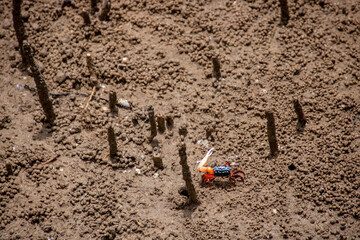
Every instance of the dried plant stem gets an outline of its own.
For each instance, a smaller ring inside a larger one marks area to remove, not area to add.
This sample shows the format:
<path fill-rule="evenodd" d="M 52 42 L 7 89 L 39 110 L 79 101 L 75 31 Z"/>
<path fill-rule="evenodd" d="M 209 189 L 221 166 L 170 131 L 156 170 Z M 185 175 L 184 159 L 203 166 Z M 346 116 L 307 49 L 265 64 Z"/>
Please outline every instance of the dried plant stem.
<path fill-rule="evenodd" d="M 84 108 L 84 111 L 86 111 L 89 105 L 91 100 L 92 100 L 93 95 L 95 94 L 96 89 L 95 85 L 92 89 L 92 91 L 90 95 Z"/>
<path fill-rule="evenodd" d="M 287 0 L 280 0 L 281 16 L 281 20 L 280 24 L 285 26 L 286 25 L 287 25 L 289 18 L 289 13 Z"/>
<path fill-rule="evenodd" d="M 114 160 L 117 155 L 117 146 L 114 130 L 112 126 L 109 126 L 108 131 L 108 139 L 110 150 L 110 159 L 113 160 Z"/>
<path fill-rule="evenodd" d="M 110 12 L 111 6 L 111 1 L 109 0 L 103 0 L 102 2 L 102 6 L 100 11 L 99 14 L 99 20 L 104 21 L 108 19 L 108 13 Z"/>
<path fill-rule="evenodd" d="M 273 112 L 267 111 L 266 110 L 265 114 L 267 121 L 267 131 L 268 139 L 270 147 L 270 155 L 272 156 L 276 156 L 278 153 L 278 146 L 276 136 L 275 122 Z"/>
<path fill-rule="evenodd" d="M 60 155 L 56 154 L 55 156 L 46 161 L 41 163 L 41 165 L 45 165 L 52 162 L 56 160 Z"/>
<path fill-rule="evenodd" d="M 150 129 L 151 133 L 149 139 L 150 143 L 157 134 L 157 131 L 156 126 L 154 110 L 152 106 L 149 106 L 148 111 L 150 125 Z"/>
<path fill-rule="evenodd" d="M 112 91 L 110 91 L 109 94 L 109 104 L 110 114 L 114 116 L 117 114 L 117 107 L 116 109 L 117 97 L 116 92 Z"/>
<path fill-rule="evenodd" d="M 26 66 L 28 65 L 27 59 L 24 52 L 23 46 L 23 42 L 27 39 L 24 26 L 23 21 L 21 17 L 21 10 L 22 0 L 13 0 L 13 8 L 12 12 L 13 18 L 13 22 L 16 35 L 19 45 L 19 49 L 22 59 L 23 65 Z"/>
<path fill-rule="evenodd" d="M 31 51 L 31 47 L 29 43 L 25 42 L 23 46 L 25 56 L 27 60 L 25 60 L 29 63 L 31 71 L 33 75 L 37 90 L 40 102 L 43 109 L 48 122 L 53 123 L 56 117 L 54 111 L 52 103 L 50 99 L 48 89 L 46 84 L 33 58 Z"/>
<path fill-rule="evenodd" d="M 186 147 L 185 143 L 181 143 L 179 147 L 180 163 L 182 167 L 183 178 L 185 182 L 187 191 L 188 191 L 189 195 L 189 199 L 191 204 L 199 204 L 200 202 L 197 197 L 196 191 L 192 181 L 191 174 L 187 161 L 186 148 Z"/>
<path fill-rule="evenodd" d="M 165 124 L 165 117 L 164 119 L 163 115 L 157 115 L 158 130 L 161 134 L 165 132 L 166 129 Z"/>
<path fill-rule="evenodd" d="M 90 17 L 88 11 L 85 9 L 83 9 L 80 15 L 81 15 L 84 21 L 85 26 L 86 25 L 90 25 L 91 23 Z"/>
<path fill-rule="evenodd" d="M 298 131 L 302 131 L 306 125 L 307 122 L 305 118 L 303 110 L 298 99 L 293 99 L 293 102 L 294 108 L 298 118 L 297 129 Z"/>

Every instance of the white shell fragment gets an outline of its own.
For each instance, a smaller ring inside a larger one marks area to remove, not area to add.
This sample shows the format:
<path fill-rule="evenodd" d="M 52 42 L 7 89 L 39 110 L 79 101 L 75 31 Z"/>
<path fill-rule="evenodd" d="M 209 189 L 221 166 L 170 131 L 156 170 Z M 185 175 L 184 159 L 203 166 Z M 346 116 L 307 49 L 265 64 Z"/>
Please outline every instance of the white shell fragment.
<path fill-rule="evenodd" d="M 118 104 L 122 106 L 123 107 L 127 108 L 131 108 L 131 106 L 129 102 L 127 100 L 123 99 L 119 99 L 118 102 Z"/>
<path fill-rule="evenodd" d="M 137 175 L 140 175 L 141 174 L 141 170 L 140 169 L 135 167 L 135 171 Z"/>

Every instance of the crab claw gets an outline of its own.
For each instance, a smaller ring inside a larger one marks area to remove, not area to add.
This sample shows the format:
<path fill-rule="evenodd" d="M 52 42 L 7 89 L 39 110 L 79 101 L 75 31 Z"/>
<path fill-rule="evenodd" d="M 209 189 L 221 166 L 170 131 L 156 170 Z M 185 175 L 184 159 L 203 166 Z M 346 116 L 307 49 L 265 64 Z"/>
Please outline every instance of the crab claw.
<path fill-rule="evenodd" d="M 197 168 L 198 171 L 203 172 L 214 173 L 213 169 L 210 167 L 205 167 L 205 165 L 209 158 L 212 154 L 214 149 L 214 147 L 210 149 L 205 156 L 200 162 Z"/>
<path fill-rule="evenodd" d="M 212 154 L 214 149 L 214 147 L 210 149 L 207 153 L 205 157 L 205 158 L 209 158 Z"/>

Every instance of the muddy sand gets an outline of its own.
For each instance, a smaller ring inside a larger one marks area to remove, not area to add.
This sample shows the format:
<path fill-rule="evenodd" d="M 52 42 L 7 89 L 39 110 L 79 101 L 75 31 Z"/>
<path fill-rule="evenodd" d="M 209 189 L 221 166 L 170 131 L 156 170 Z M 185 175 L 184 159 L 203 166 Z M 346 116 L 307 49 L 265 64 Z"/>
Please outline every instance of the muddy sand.
<path fill-rule="evenodd" d="M 98 12 L 90 15 L 91 24 L 85 25 L 80 13 L 85 9 L 90 11 L 90 1 L 75 0 L 61 8 L 60 1 L 22 1 L 22 16 L 28 40 L 32 47 L 35 59 L 48 87 L 56 116 L 54 126 L 47 123 L 36 92 L 33 77 L 23 65 L 12 21 L 12 0 L 3 0 L 0 5 L 0 239 L 264 239 L 360 239 L 360 3 L 356 0 L 289 0 L 290 19 L 286 25 L 280 25 L 279 0 L 174 1 L 136 0 L 112 1 L 110 13 L 104 21 L 97 19 Z M 245 183 L 238 180 L 235 188 L 229 178 L 216 178 L 211 185 L 201 185 L 201 173 L 196 171 L 197 164 L 212 146 L 215 150 L 206 166 L 230 162 L 232 167 L 246 172 Z M 182 138 L 185 143 L 188 164 L 200 205 L 189 205 L 178 149 Z M 155 114 L 173 119 L 173 126 L 168 126 L 150 142 L 149 106 L 153 107 Z M 273 111 L 279 155 L 270 157 L 265 111 Z M 107 100 L 111 91 L 132 108 L 118 107 L 117 114 L 110 114 Z M 108 127 L 113 126 L 118 150 L 117 158 L 109 159 Z M 292 99 L 298 99 L 306 119 L 306 127 L 297 130 L 297 118 Z M 220 77 L 214 78 L 212 60 L 215 56 L 220 62 Z M 162 158 L 164 169 L 154 167 L 153 155 Z M 87 53 L 92 57 L 93 73 L 88 70 Z M 179 129 L 186 129 L 188 133 L 183 138 L 179 134 Z M 87 107 L 87 102 L 94 86 L 95 92 Z"/>

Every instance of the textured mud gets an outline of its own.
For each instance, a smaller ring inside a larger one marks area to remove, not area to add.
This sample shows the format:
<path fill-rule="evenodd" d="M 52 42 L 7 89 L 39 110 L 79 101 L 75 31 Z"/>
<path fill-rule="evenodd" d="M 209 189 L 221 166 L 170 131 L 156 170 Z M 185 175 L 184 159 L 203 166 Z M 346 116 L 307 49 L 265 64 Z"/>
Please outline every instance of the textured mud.
<path fill-rule="evenodd" d="M 33 79 L 22 67 L 11 16 L 11 1 L 5 0 L 0 3 L 0 50 L 0 239 L 287 239 L 358 239 L 360 235 L 360 83 L 360 5 L 358 0 L 343 0 L 289 1 L 290 19 L 287 26 L 279 26 L 280 16 L 278 0 L 218 1 L 171 1 L 137 0 L 113 1 L 108 21 L 101 22 L 91 14 L 91 26 L 84 26 L 81 14 L 83 8 L 90 9 L 90 1 L 74 0 L 72 6 L 65 6 L 61 14 L 59 1 L 24 1 L 22 11 L 28 38 L 34 49 L 35 57 L 51 93 L 90 93 L 93 86 L 86 63 L 86 54 L 91 53 L 100 86 L 88 108 L 84 110 L 88 97 L 74 94 L 56 95 L 52 97 L 57 117 L 53 128 L 46 124 L 37 95 L 23 86 L 35 87 Z M 200 185 L 200 174 L 195 171 L 197 163 L 211 147 L 216 147 L 208 165 L 229 161 L 246 173 L 245 184 L 240 182 L 233 188 L 228 178 L 217 179 L 211 187 Z M 180 141 L 178 128 L 187 126 L 187 159 L 201 204 L 196 207 L 187 206 L 177 145 Z M 150 127 L 147 111 L 149 105 L 153 106 L 156 114 L 172 114 L 175 126 L 156 136 L 152 144 L 148 143 Z M 276 158 L 268 158 L 270 149 L 267 140 L 265 111 L 273 109 L 280 152 Z M 109 91 L 115 91 L 118 97 L 130 101 L 132 109 L 120 108 L 117 115 L 110 116 L 107 102 L 97 97 L 108 98 Z M 107 128 L 113 125 L 121 158 L 115 163 L 108 158 Z M 301 133 L 296 130 L 297 120 L 292 101 L 294 97 L 300 100 L 308 124 Z M 158 145 L 164 165 L 163 171 L 153 167 L 153 145 Z M 221 64 L 221 76 L 216 82 L 212 76 L 212 59 L 216 55 Z M 42 164 L 57 156 L 52 162 Z"/>

